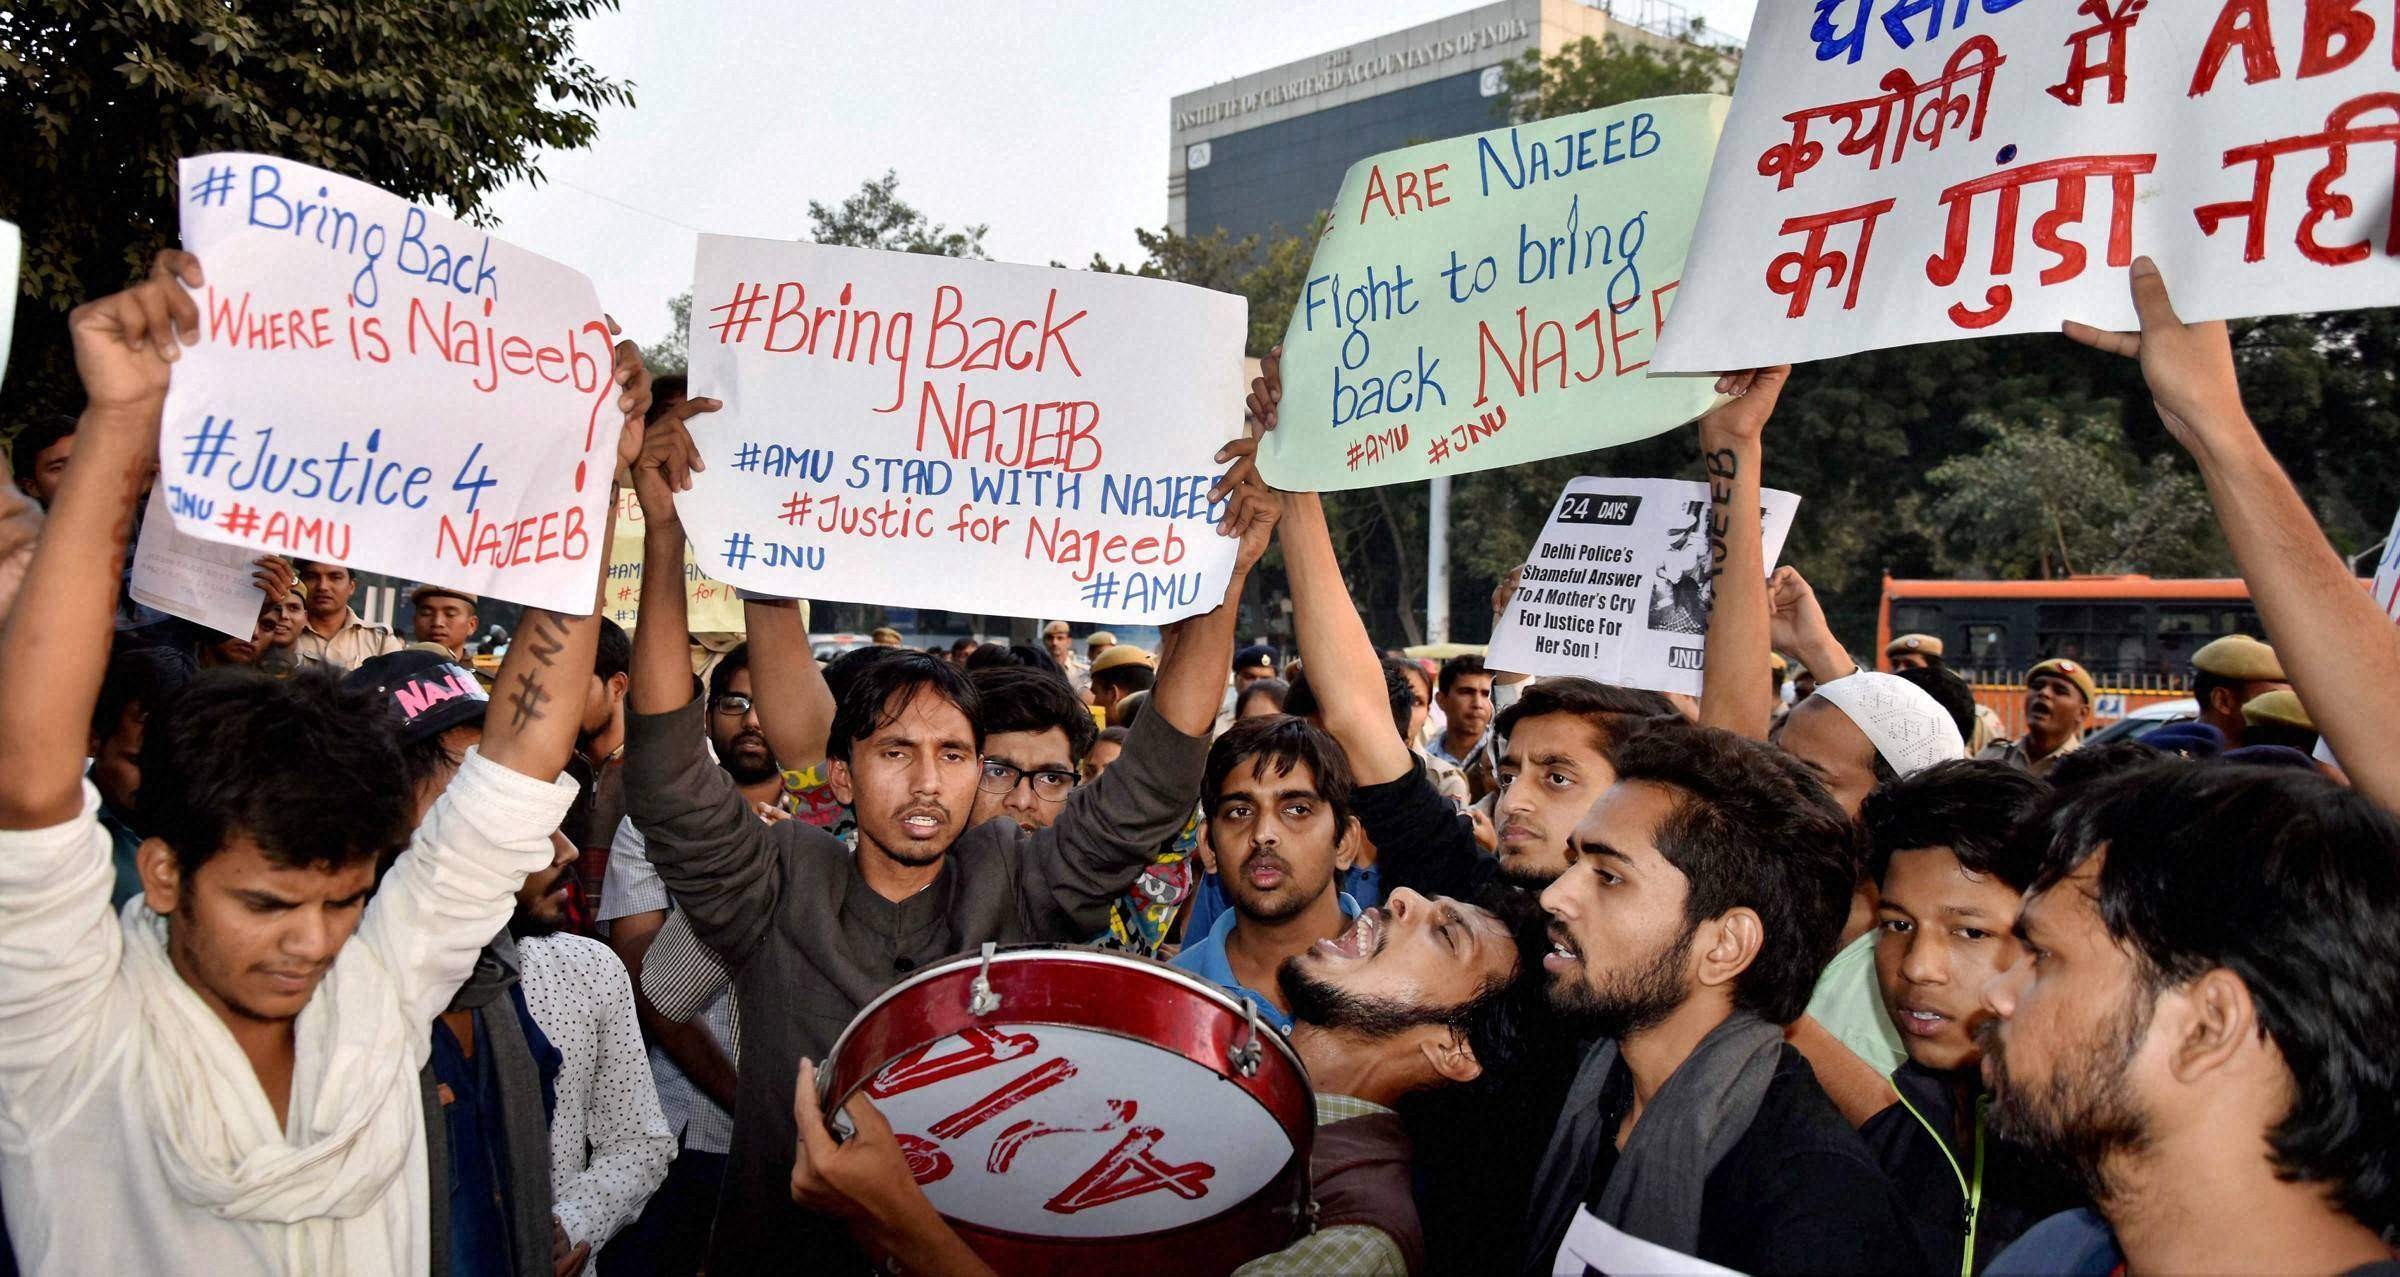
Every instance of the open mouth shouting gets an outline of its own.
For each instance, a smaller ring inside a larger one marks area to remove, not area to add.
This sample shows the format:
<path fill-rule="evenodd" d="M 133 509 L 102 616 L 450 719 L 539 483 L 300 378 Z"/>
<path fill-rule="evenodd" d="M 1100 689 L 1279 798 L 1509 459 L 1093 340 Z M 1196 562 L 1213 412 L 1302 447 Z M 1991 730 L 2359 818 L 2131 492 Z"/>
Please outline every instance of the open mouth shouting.
<path fill-rule="evenodd" d="M 921 841 L 929 840 L 939 836 L 948 823 L 948 813 L 942 805 L 929 803 L 912 806 L 903 810 L 898 818 L 902 832 L 911 839 Z"/>
<path fill-rule="evenodd" d="M 1946 1014 L 1913 1004 L 1901 1004 L 1894 1008 L 1893 1020 L 1901 1031 L 1912 1036 L 1929 1038 L 1941 1035 L 1955 1021 Z"/>
<path fill-rule="evenodd" d="M 1553 922 L 1549 929 L 1549 937 L 1553 945 L 1542 961 L 1545 971 L 1556 974 L 1580 965 L 1583 961 L 1583 955 L 1570 932 L 1561 923 Z"/>
<path fill-rule="evenodd" d="M 1343 934 L 1335 938 L 1318 941 L 1314 950 L 1323 955 L 1354 959 L 1371 957 L 1380 952 L 1384 939 L 1384 918 L 1381 909 L 1363 910 Z"/>

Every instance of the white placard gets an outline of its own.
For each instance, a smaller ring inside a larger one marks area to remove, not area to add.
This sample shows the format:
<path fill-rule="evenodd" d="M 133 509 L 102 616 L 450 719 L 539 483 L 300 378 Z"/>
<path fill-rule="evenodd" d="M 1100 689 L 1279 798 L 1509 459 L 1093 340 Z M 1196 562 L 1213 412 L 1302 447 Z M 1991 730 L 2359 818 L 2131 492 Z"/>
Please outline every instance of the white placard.
<path fill-rule="evenodd" d="M 1712 564 L 1706 525 L 1710 490 L 1698 481 L 1582 477 L 1570 481 L 1529 554 L 1518 588 L 1495 628 L 1486 662 L 1494 669 L 1546 676 L 1578 676 L 1627 687 L 1697 695 L 1702 691 Z M 1785 491 L 1762 490 L 1764 565 L 1772 571 L 1801 498 Z"/>
<path fill-rule="evenodd" d="M 2376 600 L 2396 623 L 2400 623 L 2400 514 L 2396 514 L 2394 521 L 2385 541 L 2382 554 L 2373 581 L 2373 592 Z"/>
<path fill-rule="evenodd" d="M 233 544 L 203 540 L 182 534 L 172 516 L 164 483 L 152 487 L 135 553 L 128 591 L 137 602 L 239 639 L 252 637 L 265 600 L 253 578 L 257 553 Z"/>
<path fill-rule="evenodd" d="M 2056 331 L 2067 318 L 2118 330 L 2135 327 L 2124 268 L 2140 253 L 2156 258 L 2186 321 L 2400 303 L 2400 222 L 2394 222 L 2394 145 L 2400 142 L 2393 8 L 2293 0 L 1789 0 L 1759 6 L 1675 314 L 1653 362 L 1660 371 L 1749 367 L 1977 335 Z"/>
<path fill-rule="evenodd" d="M 724 409 L 693 421 L 707 465 L 678 507 L 707 575 L 759 594 L 1102 622 L 1160 624 L 1216 607 L 1228 581 L 1236 544 L 1215 534 L 1207 492 L 1221 472 L 1213 454 L 1241 429 L 1245 300 L 1169 281 L 787 242 L 702 235 L 695 264 L 691 393 L 724 401 Z"/>
<path fill-rule="evenodd" d="M 22 246 L 20 229 L 11 222 L 0 220 L 0 281 L 5 281 L 6 293 L 0 300 L 0 380 L 4 377 L 13 338 L 13 320 L 19 292 Z"/>
<path fill-rule="evenodd" d="M 1588 1271 L 1610 1277 L 1742 1277 L 1735 1271 L 1635 1237 L 1598 1219 L 1587 1209 L 1579 1209 L 1553 1262 L 1553 1277 L 1584 1277 Z"/>
<path fill-rule="evenodd" d="M 182 240 L 203 263 L 202 340 L 176 366 L 162 424 L 160 481 L 184 533 L 295 558 L 327 560 L 577 615 L 593 611 L 619 425 L 609 332 L 587 277 L 373 186 L 304 164 L 229 152 L 181 161 Z"/>

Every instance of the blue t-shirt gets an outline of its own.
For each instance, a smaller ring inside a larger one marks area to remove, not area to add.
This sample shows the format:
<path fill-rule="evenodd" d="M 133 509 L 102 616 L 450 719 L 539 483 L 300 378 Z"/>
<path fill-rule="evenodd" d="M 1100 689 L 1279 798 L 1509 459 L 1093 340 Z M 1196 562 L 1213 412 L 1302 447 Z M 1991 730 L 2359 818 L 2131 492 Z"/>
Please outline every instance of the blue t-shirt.
<path fill-rule="evenodd" d="M 1232 969 L 1225 951 L 1225 942 L 1239 916 L 1227 908 L 1219 914 L 1204 937 L 1196 942 L 1188 941 L 1171 965 L 1219 984 L 1231 993 L 1254 1003 L 1260 1018 L 1287 1035 L 1292 1027 L 1291 1017 L 1277 1008 L 1270 998 L 1241 984 Z M 1344 891 L 1336 894 L 1344 918 L 1356 918 L 1361 906 Z"/>
<path fill-rule="evenodd" d="M 505 1131 L 501 1090 L 483 1016 L 498 1004 L 478 1010 L 473 1018 L 474 1055 L 469 1060 L 444 1020 L 433 1024 L 431 1061 L 436 1080 L 451 1093 L 442 1110 L 449 1143 L 449 1188 L 450 1272 L 456 1277 L 510 1277 L 512 1267 Z M 554 1080 L 563 1057 L 540 1031 L 524 1002 L 520 985 L 509 987 L 509 1003 L 521 1025 L 542 1080 L 545 1126 L 555 1105 Z"/>
<path fill-rule="evenodd" d="M 1189 918 L 1184 933 L 1187 945 L 1194 943 L 1189 937 L 1204 936 L 1213 930 L 1219 918 L 1230 911 L 1230 899 L 1219 876 L 1205 871 L 1200 876 L 1192 895 Z M 1384 899 L 1380 866 L 1358 866 L 1342 872 L 1339 889 L 1362 909 L 1380 907 Z"/>

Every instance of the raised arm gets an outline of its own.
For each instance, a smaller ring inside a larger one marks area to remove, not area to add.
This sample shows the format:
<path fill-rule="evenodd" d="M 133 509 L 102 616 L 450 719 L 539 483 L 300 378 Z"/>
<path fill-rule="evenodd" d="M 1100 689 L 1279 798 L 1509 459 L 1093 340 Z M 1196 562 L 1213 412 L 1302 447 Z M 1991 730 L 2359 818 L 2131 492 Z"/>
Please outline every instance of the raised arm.
<path fill-rule="evenodd" d="M 1394 726 L 1381 662 L 1342 575 L 1320 498 L 1314 493 L 1283 494 L 1284 512 L 1280 534 L 1294 609 L 1295 634 L 1310 689 L 1319 704 L 1325 728 L 1344 747 L 1359 786 L 1382 784 L 1407 775 L 1416 762 Z M 1281 389 L 1279 348 L 1262 360 L 1261 375 L 1254 379 L 1247 407 L 1254 437 L 1229 446 L 1226 454 L 1236 458 L 1236 474 L 1254 471 L 1255 438 L 1278 424 Z"/>
<path fill-rule="evenodd" d="M 634 637 L 629 707 L 635 714 L 661 714 L 683 707 L 693 698 L 687 599 L 684 582 L 685 534 L 675 503 L 676 493 L 689 489 L 691 472 L 705 469 L 685 425 L 693 414 L 713 412 L 722 405 L 714 399 L 692 398 L 670 408 L 647 426 L 640 455 L 632 462 L 632 477 L 644 520 L 644 566 L 640 597 L 640 621 Z"/>
<path fill-rule="evenodd" d="M 2175 314 L 2166 284 L 2153 261 L 2143 256 L 2131 268 L 2131 286 L 2141 325 L 2140 334 L 2114 334 L 2069 322 L 2067 336 L 2102 350 L 2138 358 L 2163 423 L 2196 460 L 2217 517 L 2294 688 L 2358 790 L 2390 810 L 2400 811 L 2400 756 L 2389 748 L 2390 725 L 2400 721 L 2400 633 L 2326 540 L 2312 512 L 2266 446 L 2243 406 L 2227 329 L 2222 322 L 2185 324 Z"/>
<path fill-rule="evenodd" d="M 199 335 L 198 307 L 185 289 L 203 284 L 200 263 L 187 253 L 161 252 L 148 278 L 131 289 L 80 306 L 69 317 L 77 367 L 88 398 L 76 432 L 76 450 L 24 579 L 24 591 L 41 605 L 12 612 L 0 640 L 0 829 L 39 829 L 64 823 L 78 816 L 91 718 L 110 651 L 117 591 L 136 509 L 155 463 L 161 414 L 172 364 Z"/>
<path fill-rule="evenodd" d="M 1700 721 L 1758 741 L 1766 739 L 1772 720 L 1772 697 L 1768 667 L 1770 628 L 1764 564 L 1760 502 L 1763 429 L 1791 372 L 1788 365 L 1725 375 L 1717 383 L 1718 392 L 1734 396 L 1701 418 L 1700 445 L 1710 493 L 1708 532 L 1714 575 Z"/>
<path fill-rule="evenodd" d="M 795 600 L 747 599 L 744 605 L 751 673 L 762 727 L 779 763 L 786 771 L 804 771 L 825 759 L 831 724 L 837 707 L 813 653 Z"/>
<path fill-rule="evenodd" d="M 1204 738 L 1212 732 L 1230 675 L 1240 601 L 1248 576 L 1271 541 L 1280 508 L 1258 483 L 1239 483 L 1218 488 L 1229 509 L 1219 531 L 1240 540 L 1223 599 L 1215 609 L 1170 625 L 1163 636 L 1158 672 L 1144 712 L 1160 714 L 1183 735 Z"/>
<path fill-rule="evenodd" d="M 595 555 L 593 608 L 587 615 L 569 616 L 529 606 L 524 612 L 516 639 L 510 643 L 495 685 L 497 694 L 479 749 L 486 759 L 527 776 L 546 781 L 558 777 L 572 752 L 581 723 L 579 711 L 594 669 L 601 608 L 607 585 L 606 535 L 596 542 L 604 551 Z M 622 415 L 617 454 L 618 468 L 629 466 L 642 451 L 645 415 L 650 401 L 650 377 L 635 343 L 627 339 L 616 344 L 613 379 L 623 389 L 615 404 Z M 607 508 L 613 511 L 617 501 L 612 490 Z"/>
<path fill-rule="evenodd" d="M 1833 635 L 1809 583 L 1792 566 L 1778 568 L 1768 585 L 1772 640 L 1774 647 L 1795 658 L 1814 675 L 1820 685 L 1849 675 L 1860 668 Z"/>

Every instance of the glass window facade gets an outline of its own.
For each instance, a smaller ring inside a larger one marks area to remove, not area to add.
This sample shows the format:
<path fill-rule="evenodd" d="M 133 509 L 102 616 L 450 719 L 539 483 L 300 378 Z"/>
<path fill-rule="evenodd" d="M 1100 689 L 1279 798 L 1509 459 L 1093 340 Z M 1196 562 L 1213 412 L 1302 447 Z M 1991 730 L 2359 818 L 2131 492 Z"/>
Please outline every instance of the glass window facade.
<path fill-rule="evenodd" d="M 1298 234 L 1337 197 L 1345 171 L 1360 158 L 1416 143 L 1489 130 L 1506 124 L 1507 97 L 1482 95 L 1482 70 L 1471 71 L 1208 140 L 1210 163 L 1186 174 L 1186 233 L 1202 237 L 1222 227 L 1234 240 L 1256 233 L 1263 243 L 1277 235 Z"/>

